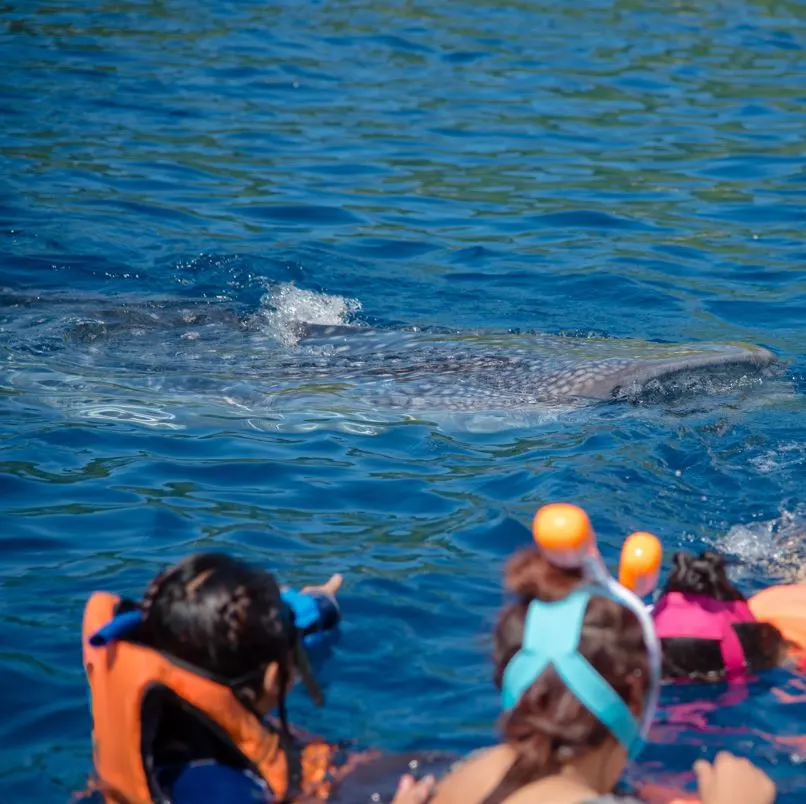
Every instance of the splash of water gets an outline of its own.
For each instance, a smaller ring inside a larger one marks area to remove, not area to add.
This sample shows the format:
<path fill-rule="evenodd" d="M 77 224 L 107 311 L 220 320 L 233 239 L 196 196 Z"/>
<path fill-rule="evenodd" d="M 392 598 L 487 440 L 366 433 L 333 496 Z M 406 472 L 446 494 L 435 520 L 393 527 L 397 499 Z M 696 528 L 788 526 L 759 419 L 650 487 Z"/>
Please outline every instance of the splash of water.
<path fill-rule="evenodd" d="M 717 549 L 742 561 L 741 566 L 732 573 L 735 579 L 757 577 L 762 573 L 781 583 L 806 582 L 806 505 L 800 504 L 789 510 L 784 509 L 778 518 L 746 524 L 735 524 L 716 544 Z"/>
<path fill-rule="evenodd" d="M 284 346 L 293 347 L 297 345 L 300 339 L 300 324 L 308 324 L 327 326 L 341 326 L 351 324 L 358 326 L 353 320 L 362 307 L 361 302 L 352 298 L 300 289 L 292 283 L 285 283 L 268 290 L 261 300 L 261 308 L 253 320 L 262 331 L 271 336 Z"/>

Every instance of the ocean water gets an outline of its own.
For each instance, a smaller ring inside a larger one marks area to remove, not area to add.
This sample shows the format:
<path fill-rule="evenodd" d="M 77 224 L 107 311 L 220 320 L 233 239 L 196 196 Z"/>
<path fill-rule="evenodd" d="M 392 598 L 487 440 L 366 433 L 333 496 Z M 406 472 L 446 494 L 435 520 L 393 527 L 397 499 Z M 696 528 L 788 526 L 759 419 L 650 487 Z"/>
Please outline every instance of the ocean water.
<path fill-rule="evenodd" d="M 806 323 L 804 131 L 806 127 L 806 12 L 802 3 L 598 0 L 423 3 L 417 0 L 263 2 L 30 0 L 0 3 L 0 594 L 0 789 L 3 801 L 65 802 L 90 773 L 90 722 L 78 635 L 85 598 L 99 588 L 136 596 L 161 567 L 195 550 L 228 550 L 272 568 L 288 583 L 305 584 L 344 572 L 344 628 L 337 658 L 328 669 L 328 706 L 320 712 L 295 693 L 293 719 L 308 729 L 393 751 L 471 749 L 493 740 L 497 705 L 488 656 L 505 558 L 528 541 L 529 518 L 545 502 L 570 499 L 588 508 L 609 561 L 631 529 L 652 529 L 667 550 L 718 545 L 735 557 L 737 577 L 746 590 L 799 577 L 805 562 L 803 492 L 806 469 L 803 327 Z M 289 413 L 275 404 L 303 355 L 295 341 L 297 321 L 453 332 L 458 341 L 488 331 L 656 341 L 741 341 L 764 345 L 785 361 L 785 377 L 751 390 L 697 396 L 684 404 L 616 405 L 454 416 L 354 406 L 339 396 L 339 376 L 294 388 L 302 403 Z M 666 688 L 655 740 L 630 776 L 688 785 L 692 759 L 726 748 L 754 757 L 779 782 L 780 802 L 801 802 L 806 791 L 806 686 L 783 668 L 743 688 Z"/>

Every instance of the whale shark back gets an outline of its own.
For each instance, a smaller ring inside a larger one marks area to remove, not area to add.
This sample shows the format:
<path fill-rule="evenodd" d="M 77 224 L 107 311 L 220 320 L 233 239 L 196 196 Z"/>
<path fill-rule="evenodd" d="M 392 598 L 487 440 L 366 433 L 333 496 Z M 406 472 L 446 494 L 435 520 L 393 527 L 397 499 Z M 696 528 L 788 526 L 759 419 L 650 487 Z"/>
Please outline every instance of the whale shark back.
<path fill-rule="evenodd" d="M 309 325 L 299 328 L 300 346 L 325 360 L 330 377 L 346 382 L 361 382 L 363 393 L 371 395 L 376 404 L 413 408 L 481 409 L 487 407 L 526 407 L 539 404 L 600 402 L 615 400 L 645 401 L 689 393 L 715 391 L 756 384 L 773 371 L 777 361 L 772 351 L 746 344 L 668 344 L 600 338 L 574 338 L 542 334 L 421 332 L 417 331 L 382 331 L 357 328 Z"/>
<path fill-rule="evenodd" d="M 261 308 L 251 311 L 219 301 L 178 299 L 131 300 L 19 294 L 7 291 L 0 293 L 0 353 L 10 387 L 28 388 L 37 400 L 82 409 L 117 408 L 121 396 L 138 406 L 142 399 L 233 405 L 243 412 L 260 415 L 282 411 L 351 413 L 393 411 L 418 413 L 559 410 L 609 402 L 646 404 L 755 388 L 782 368 L 772 353 L 764 348 L 743 344 L 676 344 L 603 337 L 577 337 L 530 332 L 371 328 L 340 321 L 346 304 L 340 304 L 336 322 L 316 323 Z M 291 295 L 291 308 L 299 309 L 300 297 Z M 315 297 L 315 310 L 324 306 L 320 296 Z"/>

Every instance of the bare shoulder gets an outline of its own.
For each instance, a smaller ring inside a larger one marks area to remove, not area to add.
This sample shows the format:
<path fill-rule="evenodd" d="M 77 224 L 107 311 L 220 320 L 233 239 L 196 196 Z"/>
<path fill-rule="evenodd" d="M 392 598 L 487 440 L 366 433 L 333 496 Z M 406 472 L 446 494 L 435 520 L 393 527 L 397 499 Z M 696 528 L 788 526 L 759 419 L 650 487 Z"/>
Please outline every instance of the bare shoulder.
<path fill-rule="evenodd" d="M 511 749 L 504 744 L 475 752 L 456 764 L 439 784 L 431 804 L 472 804 L 483 800 L 500 780 L 513 761 Z"/>

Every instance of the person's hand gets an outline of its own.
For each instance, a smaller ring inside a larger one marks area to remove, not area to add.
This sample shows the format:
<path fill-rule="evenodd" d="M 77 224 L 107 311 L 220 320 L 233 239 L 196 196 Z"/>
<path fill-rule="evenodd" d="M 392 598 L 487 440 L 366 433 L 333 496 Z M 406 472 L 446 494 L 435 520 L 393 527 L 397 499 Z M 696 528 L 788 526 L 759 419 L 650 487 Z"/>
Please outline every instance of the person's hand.
<path fill-rule="evenodd" d="M 776 787 L 770 778 L 762 771 L 746 759 L 739 758 L 727 752 L 719 752 L 712 765 L 704 760 L 699 760 L 694 763 L 694 772 L 697 779 L 700 798 L 703 804 L 772 804 L 776 796 Z"/>
<path fill-rule="evenodd" d="M 429 775 L 418 781 L 415 781 L 414 777 L 406 773 L 400 780 L 394 799 L 391 804 L 425 804 L 430 798 L 436 783 L 434 776 Z"/>
<path fill-rule="evenodd" d="M 336 595 L 343 583 L 343 576 L 340 574 L 334 574 L 325 584 L 313 586 L 306 586 L 301 590 L 301 594 L 321 593 L 335 598 Z"/>

